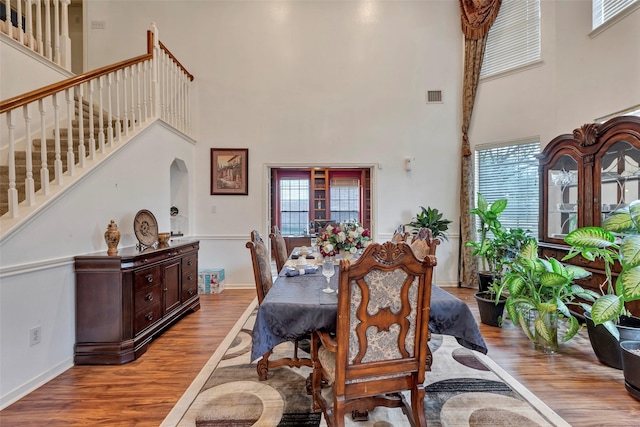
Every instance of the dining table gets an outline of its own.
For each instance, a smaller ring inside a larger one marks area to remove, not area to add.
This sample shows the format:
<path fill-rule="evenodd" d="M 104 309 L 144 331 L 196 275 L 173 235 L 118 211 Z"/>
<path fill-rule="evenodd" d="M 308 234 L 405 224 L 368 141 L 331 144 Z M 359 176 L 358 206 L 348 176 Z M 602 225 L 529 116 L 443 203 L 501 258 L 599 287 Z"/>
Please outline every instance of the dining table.
<path fill-rule="evenodd" d="M 304 264 L 298 259 L 289 259 L 278 275 L 271 288 L 258 308 L 253 330 L 251 360 L 256 361 L 281 343 L 298 339 L 320 329 L 335 331 L 337 316 L 337 295 L 339 268 L 335 265 L 335 273 L 328 283 L 322 272 L 322 266 L 316 264 L 312 257 L 308 264 Z M 476 321 L 468 306 L 462 301 L 433 283 L 431 297 L 429 329 L 434 334 L 453 335 L 461 346 L 487 354 L 487 348 Z M 335 291 L 330 293 L 323 292 L 327 285 Z"/>

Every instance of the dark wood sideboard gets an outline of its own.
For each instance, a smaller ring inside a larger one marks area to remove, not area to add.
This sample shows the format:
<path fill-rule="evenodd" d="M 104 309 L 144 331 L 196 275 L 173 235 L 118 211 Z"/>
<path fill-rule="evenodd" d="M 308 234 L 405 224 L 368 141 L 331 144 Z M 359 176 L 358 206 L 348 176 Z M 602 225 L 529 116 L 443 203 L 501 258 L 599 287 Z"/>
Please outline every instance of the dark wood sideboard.
<path fill-rule="evenodd" d="M 122 248 L 116 256 L 107 256 L 106 252 L 75 257 L 76 291 L 76 341 L 73 361 L 77 364 L 123 364 L 134 360 L 145 352 L 150 342 L 187 312 L 192 312 L 201 308 L 197 287 L 199 241 L 178 241 L 165 248 L 150 248 L 140 252 L 134 248 Z"/>

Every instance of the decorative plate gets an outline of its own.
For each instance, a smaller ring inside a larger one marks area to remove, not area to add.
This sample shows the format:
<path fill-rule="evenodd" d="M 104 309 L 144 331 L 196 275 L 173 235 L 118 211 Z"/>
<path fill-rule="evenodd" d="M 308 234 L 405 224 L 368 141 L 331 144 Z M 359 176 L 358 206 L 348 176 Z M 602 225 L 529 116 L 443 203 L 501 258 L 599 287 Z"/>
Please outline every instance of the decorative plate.
<path fill-rule="evenodd" d="M 158 225 L 155 217 L 149 210 L 140 210 L 136 215 L 134 219 L 134 232 L 140 243 L 145 246 L 152 246 L 158 239 Z"/>
<path fill-rule="evenodd" d="M 179 209 L 174 205 L 175 206 L 171 206 L 170 211 L 170 215 L 173 217 L 177 216 L 179 212 Z"/>

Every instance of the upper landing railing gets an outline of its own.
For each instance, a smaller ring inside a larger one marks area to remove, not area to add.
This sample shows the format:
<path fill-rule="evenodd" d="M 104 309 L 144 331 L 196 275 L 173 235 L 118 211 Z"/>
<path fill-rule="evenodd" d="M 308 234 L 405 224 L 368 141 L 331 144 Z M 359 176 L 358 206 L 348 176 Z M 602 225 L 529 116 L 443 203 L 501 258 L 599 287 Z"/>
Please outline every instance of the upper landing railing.
<path fill-rule="evenodd" d="M 147 54 L 92 71 L 1 102 L 0 104 L 0 197 L 0 221 L 7 218 L 16 219 L 33 210 L 67 183 L 79 176 L 104 155 L 135 134 L 145 122 L 158 117 L 190 137 L 191 131 L 190 89 L 193 77 L 168 49 L 159 41 L 157 27 L 153 24 L 147 35 Z"/>
<path fill-rule="evenodd" d="M 69 71 L 71 70 L 71 40 L 69 36 L 69 21 L 68 8 L 71 0 L 0 0 L 0 31 L 22 44 L 33 51 Z"/>

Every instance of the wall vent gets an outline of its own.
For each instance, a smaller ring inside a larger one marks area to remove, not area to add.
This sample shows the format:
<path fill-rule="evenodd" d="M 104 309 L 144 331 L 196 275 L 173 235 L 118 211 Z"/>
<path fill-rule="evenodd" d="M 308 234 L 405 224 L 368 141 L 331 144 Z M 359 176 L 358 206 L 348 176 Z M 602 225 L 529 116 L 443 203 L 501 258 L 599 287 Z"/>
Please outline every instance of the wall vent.
<path fill-rule="evenodd" d="M 440 90 L 428 90 L 426 93 L 426 102 L 429 103 L 443 103 L 442 91 Z"/>

